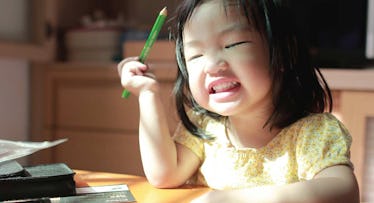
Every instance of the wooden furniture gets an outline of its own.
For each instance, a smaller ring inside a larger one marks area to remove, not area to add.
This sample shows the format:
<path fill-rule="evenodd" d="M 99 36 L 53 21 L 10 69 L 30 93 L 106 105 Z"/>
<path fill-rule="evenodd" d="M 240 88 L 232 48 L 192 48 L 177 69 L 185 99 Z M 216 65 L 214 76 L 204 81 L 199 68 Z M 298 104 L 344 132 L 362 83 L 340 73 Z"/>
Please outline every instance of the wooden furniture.
<path fill-rule="evenodd" d="M 139 110 L 137 98 L 133 96 L 127 99 L 121 98 L 122 89 L 117 69 L 117 64 L 79 63 L 41 63 L 32 68 L 33 91 L 32 114 L 32 140 L 53 140 L 63 138 L 69 138 L 68 142 L 53 149 L 43 151 L 31 157 L 31 163 L 63 162 L 74 168 L 143 175 L 138 142 L 138 135 Z M 169 42 L 156 42 L 147 60 L 153 72 L 160 82 L 164 106 L 167 111 L 170 131 L 174 131 L 178 121 L 172 96 L 172 91 L 177 70 L 172 52 L 159 52 L 166 47 L 172 51 L 173 44 Z M 134 42 L 125 46 L 125 52 L 131 56 L 137 55 L 144 44 L 140 42 Z"/>
<path fill-rule="evenodd" d="M 6 39 L 0 39 L 0 56 L 10 58 L 17 58 L 35 61 L 50 61 L 54 59 L 55 54 L 56 42 L 56 38 L 57 34 L 55 29 L 56 25 L 56 0 L 27 0 L 22 3 L 27 6 L 29 14 L 27 15 L 30 20 L 30 24 L 26 24 L 27 28 L 27 40 L 17 41 Z M 31 17 L 29 16 L 31 13 Z"/>
<path fill-rule="evenodd" d="M 336 114 L 349 130 L 353 138 L 351 150 L 351 158 L 355 168 L 355 173 L 357 177 L 360 188 L 361 195 L 361 199 L 365 201 L 374 201 L 374 162 L 372 161 L 374 153 L 374 142 L 368 142 L 374 139 L 374 131 L 368 131 L 369 129 L 374 127 L 374 76 L 374 69 L 360 70 L 340 70 L 328 69 L 324 70 L 324 74 L 331 87 L 335 92 L 334 102 L 336 103 Z"/>
<path fill-rule="evenodd" d="M 139 175 L 143 175 L 138 145 L 138 128 L 139 114 L 137 97 L 133 96 L 127 99 L 121 98 L 122 89 L 115 64 L 109 67 L 92 64 L 80 65 L 68 64 L 44 64 L 36 68 L 43 72 L 45 94 L 35 92 L 36 95 L 42 95 L 43 99 L 38 98 L 34 106 L 39 106 L 43 103 L 41 111 L 45 114 L 32 114 L 36 117 L 31 120 L 34 124 L 32 140 L 52 140 L 62 138 L 69 138 L 68 142 L 53 149 L 40 152 L 38 156 L 32 156 L 32 163 L 55 162 L 66 162 L 70 167 L 91 170 L 98 170 L 112 172 L 119 172 Z M 154 73 L 161 83 L 164 104 L 169 113 L 169 123 L 173 132 L 178 120 L 172 108 L 174 104 L 170 95 L 174 80 L 176 66 L 170 67 L 166 64 L 160 64 L 154 63 Z M 42 78 L 39 82 L 43 82 Z"/>
<path fill-rule="evenodd" d="M 368 131 L 369 125 L 373 128 L 374 123 L 373 121 L 369 123 L 369 121 L 374 119 L 374 92 L 356 91 L 345 91 L 341 96 L 342 105 L 341 112 L 343 116 L 343 120 L 353 137 L 352 150 L 352 160 L 355 165 L 355 173 L 359 182 L 361 190 L 361 193 L 365 201 L 371 196 L 370 202 L 374 200 L 374 174 L 374 164 L 372 160 L 374 153 L 373 146 L 374 148 L 373 142 L 368 141 L 374 139 L 374 134 L 373 130 L 370 135 Z"/>
<path fill-rule="evenodd" d="M 155 188 L 149 184 L 145 177 L 139 176 L 121 174 L 111 173 L 95 172 L 76 170 L 75 180 L 77 185 L 77 187 L 82 186 L 115 185 L 113 184 L 127 184 L 130 190 L 138 203 L 154 203 L 158 202 L 167 203 L 180 203 L 189 202 L 193 199 L 209 191 L 210 189 L 205 187 L 191 186 L 183 186 L 178 188 L 172 189 L 159 189 Z"/>

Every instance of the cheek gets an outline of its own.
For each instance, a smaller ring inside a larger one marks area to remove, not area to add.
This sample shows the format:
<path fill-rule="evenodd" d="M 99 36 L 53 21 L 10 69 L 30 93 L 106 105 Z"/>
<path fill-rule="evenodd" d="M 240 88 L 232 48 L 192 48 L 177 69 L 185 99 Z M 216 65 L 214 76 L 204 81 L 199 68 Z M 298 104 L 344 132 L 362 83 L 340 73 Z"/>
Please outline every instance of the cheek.
<path fill-rule="evenodd" d="M 271 81 L 269 71 L 269 67 L 265 64 L 260 64 L 256 63 L 258 64 L 251 64 L 253 68 L 248 68 L 243 72 L 239 74 L 243 76 L 244 77 L 248 77 L 244 79 L 250 86 L 261 89 L 262 88 L 268 89 L 271 84 Z"/>
<path fill-rule="evenodd" d="M 238 54 L 237 57 L 238 57 L 236 61 L 240 63 L 239 67 L 247 67 L 239 71 L 244 71 L 238 75 L 246 75 L 250 77 L 252 77 L 253 81 L 262 81 L 266 83 L 270 81 L 269 68 L 270 70 L 269 58 L 267 54 L 266 50 L 260 47 L 256 47 L 252 50 L 246 53 L 246 55 L 244 54 Z"/>
<path fill-rule="evenodd" d="M 240 79 L 241 83 L 247 88 L 245 89 L 250 89 L 252 93 L 255 92 L 268 92 L 269 88 L 271 88 L 271 84 L 272 82 L 270 76 L 269 69 L 269 65 L 268 61 L 266 57 L 262 56 L 251 55 L 251 57 L 247 57 L 246 59 L 240 60 L 236 60 L 239 61 L 236 66 L 240 67 L 244 67 L 245 68 L 240 68 L 236 70 L 236 74 Z"/>
<path fill-rule="evenodd" d="M 203 76 L 196 71 L 188 71 L 189 76 L 189 80 L 188 80 L 191 92 L 191 93 L 193 97 L 199 105 L 204 107 L 204 101 L 208 100 L 207 99 L 207 92 L 205 88 Z"/>

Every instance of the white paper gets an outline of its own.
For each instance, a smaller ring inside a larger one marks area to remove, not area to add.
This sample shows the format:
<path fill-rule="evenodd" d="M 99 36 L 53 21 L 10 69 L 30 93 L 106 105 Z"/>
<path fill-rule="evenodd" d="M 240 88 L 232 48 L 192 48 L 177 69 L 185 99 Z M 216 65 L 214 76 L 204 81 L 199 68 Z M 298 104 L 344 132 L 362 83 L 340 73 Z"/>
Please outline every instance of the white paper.
<path fill-rule="evenodd" d="M 0 163 L 13 160 L 16 159 L 29 155 L 40 150 L 52 147 L 60 144 L 68 140 L 66 139 L 61 139 L 54 141 L 33 142 L 19 141 L 13 141 L 0 139 Z"/>
<path fill-rule="evenodd" d="M 96 193 L 109 192 L 124 191 L 128 191 L 129 189 L 127 185 L 125 184 L 118 184 L 116 185 L 110 185 L 98 186 L 80 187 L 76 188 L 76 193 L 79 194 L 87 194 Z"/>

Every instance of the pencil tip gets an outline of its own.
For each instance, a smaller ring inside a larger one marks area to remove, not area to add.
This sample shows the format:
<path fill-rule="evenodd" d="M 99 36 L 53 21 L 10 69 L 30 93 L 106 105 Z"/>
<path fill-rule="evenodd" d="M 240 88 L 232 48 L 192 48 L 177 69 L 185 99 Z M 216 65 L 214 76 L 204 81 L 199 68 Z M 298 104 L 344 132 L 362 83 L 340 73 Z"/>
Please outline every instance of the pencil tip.
<path fill-rule="evenodd" d="M 163 15 L 167 16 L 167 7 L 166 6 L 161 10 L 160 14 Z"/>

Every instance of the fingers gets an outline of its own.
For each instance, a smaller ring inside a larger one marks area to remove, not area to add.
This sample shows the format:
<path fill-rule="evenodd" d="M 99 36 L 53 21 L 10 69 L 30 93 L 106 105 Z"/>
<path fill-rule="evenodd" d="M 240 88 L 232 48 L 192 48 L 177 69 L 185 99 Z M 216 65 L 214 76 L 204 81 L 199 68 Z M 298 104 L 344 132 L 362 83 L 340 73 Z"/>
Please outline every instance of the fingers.
<path fill-rule="evenodd" d="M 153 74 L 148 71 L 149 67 L 138 60 L 138 57 L 130 57 L 123 60 L 118 64 L 117 69 L 121 79 L 121 83 L 123 87 L 131 91 L 141 91 L 139 90 L 146 88 L 144 87 L 149 87 L 149 85 L 154 83 L 155 78 L 154 74 Z"/>
<path fill-rule="evenodd" d="M 129 57 L 131 58 L 127 58 L 120 62 L 117 67 L 118 73 L 121 78 L 126 77 L 135 76 L 133 75 L 138 75 L 142 76 L 146 72 L 148 68 L 147 65 L 144 64 L 138 61 L 138 57 Z"/>
<path fill-rule="evenodd" d="M 129 57 L 123 60 L 118 64 L 117 69 L 119 76 L 121 76 L 122 72 L 122 70 L 125 64 L 130 62 L 133 61 L 138 61 L 138 58 L 140 57 Z"/>
<path fill-rule="evenodd" d="M 156 79 L 155 73 L 154 75 L 152 72 L 147 72 L 145 73 L 144 74 L 144 75 L 151 78 Z"/>

